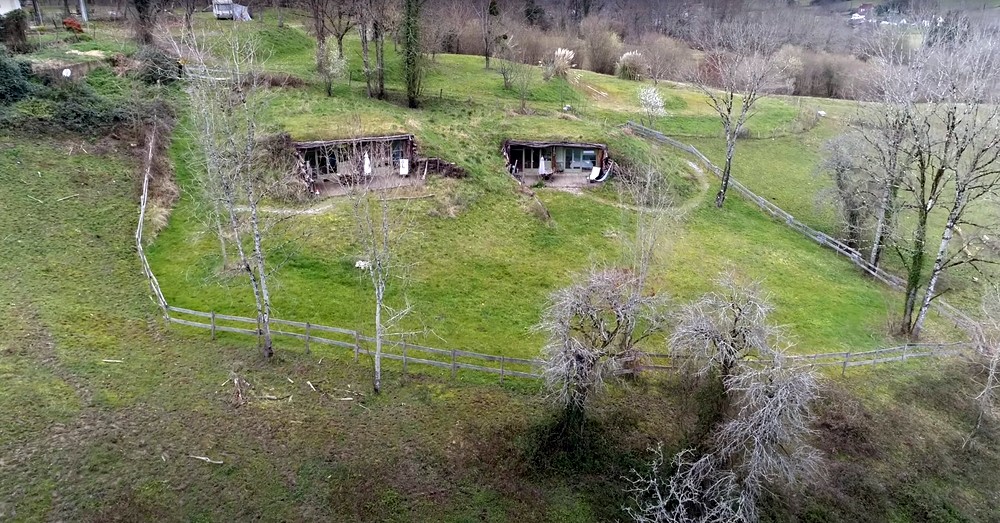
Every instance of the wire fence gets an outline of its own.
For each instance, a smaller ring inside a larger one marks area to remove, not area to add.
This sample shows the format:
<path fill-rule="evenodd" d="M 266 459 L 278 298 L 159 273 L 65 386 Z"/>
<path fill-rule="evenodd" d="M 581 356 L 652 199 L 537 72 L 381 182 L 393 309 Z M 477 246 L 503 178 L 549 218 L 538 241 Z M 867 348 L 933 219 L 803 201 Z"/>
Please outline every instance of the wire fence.
<path fill-rule="evenodd" d="M 757 195 L 733 177 L 730 177 L 730 186 L 746 199 L 755 204 L 774 218 L 783 222 L 789 227 L 821 245 L 833 250 L 838 254 L 848 259 L 862 271 L 896 290 L 905 290 L 905 284 L 903 279 L 872 264 L 857 250 L 850 247 L 839 240 L 804 224 L 793 216 L 765 198 Z M 723 172 L 696 148 L 669 137 L 660 132 L 630 121 L 624 126 L 637 135 L 677 148 L 694 156 L 715 175 L 721 178 Z M 948 319 L 975 339 L 978 334 L 978 323 L 957 308 L 939 298 L 932 302 L 938 313 Z"/>

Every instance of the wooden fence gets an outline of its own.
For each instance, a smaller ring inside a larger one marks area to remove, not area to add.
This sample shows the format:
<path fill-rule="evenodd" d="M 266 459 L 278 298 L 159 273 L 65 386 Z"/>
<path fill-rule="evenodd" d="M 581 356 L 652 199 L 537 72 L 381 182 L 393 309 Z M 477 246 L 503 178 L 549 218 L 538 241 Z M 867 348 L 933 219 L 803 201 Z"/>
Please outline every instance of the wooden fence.
<path fill-rule="evenodd" d="M 469 370 L 497 374 L 502 382 L 509 377 L 536 379 L 542 377 L 537 371 L 541 361 L 506 357 L 453 349 L 441 349 L 423 346 L 392 338 L 383 339 L 382 358 L 400 361 L 404 372 L 413 364 L 449 369 L 453 379 L 459 370 Z M 308 353 L 313 343 L 346 349 L 353 353 L 356 362 L 361 355 L 375 356 L 372 346 L 376 340 L 357 331 L 304 322 L 300 322 L 271 318 L 271 324 L 278 327 L 270 329 L 273 336 L 294 338 L 302 341 Z M 217 333 L 224 332 L 257 336 L 256 319 L 213 312 L 205 312 L 170 306 L 166 309 L 171 313 L 168 317 L 171 323 L 210 330 L 213 341 Z M 201 320 L 183 319 L 173 314 L 192 316 Z M 240 327 L 247 324 L 253 328 Z"/>
<path fill-rule="evenodd" d="M 401 362 L 404 374 L 411 364 L 449 369 L 453 380 L 459 371 L 469 370 L 499 375 L 501 382 L 508 377 L 541 379 L 542 361 L 507 357 L 453 349 L 439 349 L 410 343 L 404 339 L 384 339 L 382 358 Z M 154 300 L 170 323 L 209 330 L 213 341 L 219 332 L 258 336 L 257 319 L 169 306 L 144 253 L 142 236 L 156 133 L 154 129 L 147 138 L 147 153 L 144 164 L 139 220 L 135 237 L 137 251 Z M 951 355 L 969 351 L 974 346 L 970 343 L 912 344 L 859 352 L 842 352 L 794 356 L 787 359 L 806 367 L 840 367 L 843 375 L 848 367 L 864 366 L 903 361 L 914 358 Z M 297 339 L 303 342 L 307 353 L 313 343 L 349 350 L 357 362 L 361 355 L 374 356 L 374 350 L 370 347 L 376 340 L 356 331 L 306 322 L 299 322 L 272 318 L 272 335 Z M 894 287 L 899 287 L 901 282 L 897 277 L 870 265 L 855 251 L 833 238 L 807 227 L 779 208 L 754 194 L 736 180 L 731 180 L 732 186 L 746 198 L 756 203 L 769 213 L 816 241 L 848 257 L 869 274 Z M 627 126 L 637 133 L 693 154 L 717 175 L 719 171 L 699 150 L 629 121 Z M 647 354 L 641 370 L 660 371 L 673 369 L 669 354 Z M 935 305 L 960 326 L 963 321 L 974 325 L 963 313 L 939 300 Z"/>
<path fill-rule="evenodd" d="M 800 222 L 792 215 L 765 198 L 758 196 L 733 177 L 730 177 L 730 186 L 746 199 L 755 204 L 773 217 L 817 243 L 828 248 L 845 257 L 867 274 L 897 290 L 905 290 L 905 282 L 899 277 L 871 264 L 861 253 L 833 237 L 812 228 Z M 671 138 L 657 131 L 629 121 L 624 126 L 637 135 L 677 148 L 694 156 L 708 169 L 721 179 L 722 171 L 710 161 L 707 157 L 694 147 Z M 932 303 L 939 313 L 967 332 L 975 339 L 979 334 L 978 324 L 957 308 L 938 298 Z"/>
<path fill-rule="evenodd" d="M 461 369 L 498 374 L 502 383 L 506 377 L 540 379 L 543 362 L 539 360 L 513 358 L 454 349 L 441 349 L 423 346 L 396 339 L 384 339 L 382 358 L 401 362 L 403 373 L 408 372 L 408 365 L 426 365 L 450 370 L 452 380 Z M 894 362 L 900 362 L 915 358 L 947 356 L 968 352 L 973 346 L 969 343 L 960 342 L 948 344 L 917 343 L 859 352 L 840 352 L 790 356 L 786 359 L 799 366 L 812 368 L 839 367 L 844 375 L 848 367 L 866 366 Z M 352 353 L 355 361 L 362 355 L 375 355 L 371 346 L 376 340 L 355 331 L 305 322 L 299 322 L 272 318 L 270 323 L 279 327 L 270 329 L 273 336 L 294 338 L 304 342 L 305 350 L 309 353 L 311 344 L 316 343 L 346 349 Z M 213 341 L 217 333 L 224 332 L 257 336 L 256 319 L 168 306 L 169 321 L 176 324 L 210 330 Z M 641 370 L 657 372 L 676 369 L 671 355 L 662 353 L 647 353 Z M 174 314 L 191 316 L 208 322 L 181 318 Z M 253 328 L 236 326 L 252 324 Z"/>

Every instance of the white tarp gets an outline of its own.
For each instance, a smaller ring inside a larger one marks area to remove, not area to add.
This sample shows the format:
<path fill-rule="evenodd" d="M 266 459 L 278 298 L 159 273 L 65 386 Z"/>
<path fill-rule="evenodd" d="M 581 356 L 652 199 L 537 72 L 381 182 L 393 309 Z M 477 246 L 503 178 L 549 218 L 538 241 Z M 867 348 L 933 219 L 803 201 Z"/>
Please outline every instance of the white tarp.
<path fill-rule="evenodd" d="M 404 177 L 409 175 L 409 160 L 405 158 L 401 158 L 399 161 L 399 172 L 400 176 L 404 176 Z"/>
<path fill-rule="evenodd" d="M 372 176 L 372 167 L 370 158 L 368 153 L 366 152 L 364 156 L 364 176 Z"/>
<path fill-rule="evenodd" d="M 22 8 L 19 0 L 0 0 L 0 15 L 4 15 L 8 13 Z"/>
<path fill-rule="evenodd" d="M 234 20 L 245 21 L 251 21 L 251 19 L 248 7 L 240 4 L 233 4 L 232 8 L 233 18 Z"/>

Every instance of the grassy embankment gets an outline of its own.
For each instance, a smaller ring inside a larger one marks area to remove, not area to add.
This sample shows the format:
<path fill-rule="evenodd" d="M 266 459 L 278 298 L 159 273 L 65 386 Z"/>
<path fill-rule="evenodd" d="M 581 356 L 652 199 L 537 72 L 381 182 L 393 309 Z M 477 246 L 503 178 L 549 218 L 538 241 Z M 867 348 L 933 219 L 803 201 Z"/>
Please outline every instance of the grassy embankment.
<path fill-rule="evenodd" d="M 504 173 L 498 146 L 505 137 L 561 137 L 610 143 L 613 153 L 633 159 L 654 157 L 675 186 L 678 203 L 694 198 L 695 207 L 670 231 L 663 272 L 657 276 L 659 288 L 685 301 L 710 288 L 716 273 L 731 267 L 763 282 L 774 295 L 780 323 L 788 325 L 802 353 L 862 349 L 893 343 L 885 337 L 885 322 L 897 299 L 893 293 L 859 277 L 849 264 L 788 230 L 736 198 L 722 212 L 710 207 L 711 191 L 701 192 L 686 158 L 624 134 L 618 125 L 637 114 L 632 106 L 638 84 L 586 72 L 576 72 L 569 82 L 536 80 L 529 105 L 534 114 L 520 115 L 516 94 L 503 91 L 499 75 L 483 72 L 476 57 L 439 55 L 425 81 L 427 97 L 423 110 L 406 110 L 391 102 L 370 101 L 363 96 L 357 68 L 357 42 L 347 41 L 354 81 L 337 84 L 333 98 L 323 96 L 319 86 L 272 91 L 271 113 L 274 123 L 302 140 L 350 135 L 359 123 L 368 132 L 413 131 L 424 153 L 456 162 L 471 173 L 469 180 L 432 182 L 425 191 L 435 197 L 410 205 L 412 233 L 399 252 L 410 266 L 406 295 L 416 307 L 408 328 L 426 328 L 434 332 L 423 343 L 521 357 L 535 356 L 542 338 L 531 332 L 549 292 L 569 282 L 574 273 L 615 257 L 630 219 L 620 210 L 585 197 L 549 190 L 538 191 L 555 222 L 547 225 L 531 214 L 525 201 L 513 195 L 512 182 Z M 354 265 L 356 258 L 349 215 L 343 203 L 318 216 L 295 217 L 276 242 L 292 239 L 294 247 L 282 254 L 274 297 L 277 316 L 371 331 L 366 285 Z M 217 277 L 220 258 L 198 206 L 184 158 L 190 140 L 182 133 L 174 146 L 183 185 L 187 190 L 171 222 L 150 251 L 167 298 L 178 306 L 247 314 L 250 305 L 241 282 Z M 656 123 L 670 134 L 716 136 L 718 123 L 695 92 L 663 86 L 671 115 Z M 312 41 L 293 29 L 264 28 L 261 41 L 273 48 L 267 67 L 307 74 L 312 60 Z M 800 112 L 796 105 L 769 99 L 755 121 L 756 130 L 769 133 L 795 127 Z M 390 91 L 398 85 L 396 57 L 387 47 Z M 459 207 L 455 217 L 443 217 L 451 207 Z M 566 103 L 575 107 L 569 116 L 561 110 Z"/>
<path fill-rule="evenodd" d="M 538 452 L 537 439 L 550 414 L 530 385 L 507 388 L 388 373 L 383 396 L 364 395 L 369 368 L 333 357 L 282 349 L 274 362 L 262 365 L 244 338 L 211 343 L 205 334 L 161 327 L 131 246 L 136 217 L 137 162 L 127 144 L 73 137 L 0 136 L 0 289 L 0 520 L 136 521 L 318 520 L 323 521 L 604 521 L 620 519 L 622 475 L 645 458 L 645 446 L 660 439 L 675 449 L 687 418 L 677 416 L 685 398 L 667 384 L 639 382 L 626 394 L 615 391 L 599 404 L 594 418 L 606 429 L 596 434 L 585 460 L 559 461 Z M 827 391 L 816 441 L 827 452 L 826 482 L 774 509 L 773 521 L 993 521 L 1000 510 L 993 492 L 1000 464 L 992 437 L 968 451 L 958 450 L 974 418 L 970 400 L 974 388 L 962 366 L 929 361 L 854 371 L 833 385 L 851 391 L 858 399 Z M 844 279 L 847 291 L 859 286 L 849 269 L 737 202 L 722 214 L 702 205 L 688 218 L 672 252 L 687 234 L 716 241 L 691 252 L 688 259 L 705 274 L 734 253 L 755 257 L 758 274 L 791 277 L 796 267 L 828 266 L 827 280 Z M 576 211 L 594 212 L 594 205 L 565 194 L 542 192 L 553 210 L 565 205 L 555 233 L 566 239 Z M 252 402 L 237 409 L 230 405 L 230 369 L 253 383 Z M 444 223 L 459 223 L 512 197 L 483 190 L 467 211 Z M 177 231 L 196 223 L 191 201 L 179 207 L 173 233 L 179 255 L 188 250 Z M 670 290 L 693 293 L 707 284 L 702 273 Z M 507 204 L 512 223 L 533 227 L 516 201 Z M 191 454 L 224 461 L 218 466 L 193 459 Z M 780 301 L 780 281 L 766 280 Z M 324 393 L 310 391 L 308 379 Z M 740 223 L 718 222 L 722 215 Z"/>

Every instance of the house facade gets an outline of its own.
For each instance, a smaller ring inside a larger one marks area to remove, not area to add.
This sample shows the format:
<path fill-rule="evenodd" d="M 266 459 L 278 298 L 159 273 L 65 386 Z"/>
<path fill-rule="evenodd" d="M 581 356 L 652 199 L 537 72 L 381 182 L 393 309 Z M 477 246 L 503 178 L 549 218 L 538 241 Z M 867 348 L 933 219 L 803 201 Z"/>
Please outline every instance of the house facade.
<path fill-rule="evenodd" d="M 299 165 L 299 173 L 309 186 L 311 192 L 318 193 L 327 185 L 344 186 L 350 185 L 361 179 L 368 179 L 379 176 L 390 177 L 408 177 L 416 157 L 416 148 L 413 135 L 407 134 L 364 137 L 344 139 L 302 142 L 293 142 Z"/>
<path fill-rule="evenodd" d="M 583 177 L 588 181 L 603 181 L 610 167 L 607 145 L 595 143 L 556 141 L 506 140 L 502 148 L 508 171 L 520 180 L 538 178 L 543 181 L 559 178 L 578 178 Z"/>

